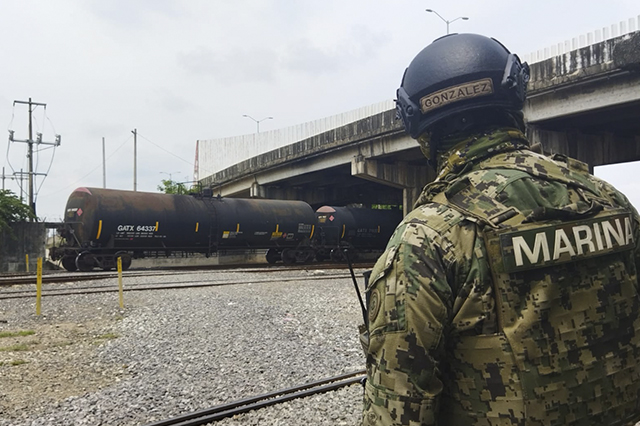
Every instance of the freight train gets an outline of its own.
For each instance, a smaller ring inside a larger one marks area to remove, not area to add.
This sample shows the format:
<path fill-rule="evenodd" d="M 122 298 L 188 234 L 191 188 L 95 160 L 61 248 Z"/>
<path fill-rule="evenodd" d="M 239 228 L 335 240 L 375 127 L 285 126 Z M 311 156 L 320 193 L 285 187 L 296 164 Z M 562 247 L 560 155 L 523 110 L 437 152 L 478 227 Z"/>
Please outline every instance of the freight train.
<path fill-rule="evenodd" d="M 265 249 L 267 262 L 271 263 L 282 262 L 286 264 L 329 259 L 336 261 L 343 260 L 345 247 L 354 253 L 378 251 L 383 249 L 402 217 L 400 210 L 380 210 L 349 207 L 324 206 L 314 211 L 310 205 L 302 201 L 228 198 L 198 195 L 178 195 L 82 187 L 75 190 L 68 199 L 63 222 L 57 231 L 62 239 L 60 246 L 50 248 L 50 259 L 57 261 L 68 271 L 90 271 L 96 268 L 107 270 L 115 268 L 119 256 L 123 270 L 129 269 L 133 258 L 162 254 L 168 256 L 174 253 L 201 253 L 207 256 L 222 250 Z"/>

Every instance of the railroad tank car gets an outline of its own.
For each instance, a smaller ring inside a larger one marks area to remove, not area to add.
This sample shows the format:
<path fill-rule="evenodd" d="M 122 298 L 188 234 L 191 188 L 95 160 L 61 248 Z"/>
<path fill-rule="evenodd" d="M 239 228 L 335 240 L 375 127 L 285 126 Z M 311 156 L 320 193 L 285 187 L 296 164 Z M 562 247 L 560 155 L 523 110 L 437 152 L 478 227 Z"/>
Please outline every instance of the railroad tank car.
<path fill-rule="evenodd" d="M 320 261 L 328 259 L 335 261 L 344 261 L 344 248 L 349 248 L 354 255 L 384 250 L 391 236 L 402 219 L 402 211 L 395 209 L 373 209 L 351 206 L 342 207 L 334 206 L 322 206 L 316 210 L 317 228 L 314 238 L 314 246 L 316 250 L 316 259 Z"/>
<path fill-rule="evenodd" d="M 121 257 L 123 269 L 130 267 L 132 256 L 141 256 L 150 251 L 169 253 L 173 251 L 210 254 L 222 249 L 268 249 L 267 258 L 271 263 L 282 259 L 286 263 L 300 258 L 302 252 L 309 257 L 311 252 L 307 247 L 313 234 L 316 220 L 315 213 L 309 205 L 300 201 L 291 201 L 256 199 L 243 199 L 141 192 L 82 187 L 75 190 L 69 197 L 65 211 L 64 222 L 58 233 L 65 239 L 63 245 L 51 249 L 50 255 L 53 260 L 60 259 L 63 267 L 70 271 L 77 270 L 88 271 L 94 268 L 110 269 L 115 267 L 117 257 Z"/>

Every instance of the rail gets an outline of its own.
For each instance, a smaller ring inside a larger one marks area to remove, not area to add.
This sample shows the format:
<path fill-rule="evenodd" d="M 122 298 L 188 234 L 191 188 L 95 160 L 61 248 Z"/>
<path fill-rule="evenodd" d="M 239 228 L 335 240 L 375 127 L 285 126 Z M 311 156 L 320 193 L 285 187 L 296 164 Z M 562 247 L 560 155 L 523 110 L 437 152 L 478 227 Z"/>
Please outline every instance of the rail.
<path fill-rule="evenodd" d="M 364 378 L 365 369 L 328 378 L 302 385 L 284 389 L 248 398 L 202 410 L 169 419 L 148 424 L 144 426 L 199 426 L 229 417 L 288 401 L 334 390 L 361 382 Z"/>
<path fill-rule="evenodd" d="M 189 281 L 181 281 L 168 284 L 164 283 L 128 284 L 123 290 L 124 292 L 187 289 L 209 287 L 216 287 L 247 284 L 247 281 L 212 281 L 193 280 Z M 99 285 L 88 287 L 78 287 L 58 289 L 43 288 L 40 293 L 45 297 L 58 296 L 80 295 L 118 292 L 119 288 L 110 284 L 99 284 Z M 280 277 L 273 279 L 262 279 L 252 280 L 250 284 L 265 284 L 290 282 L 317 281 L 338 279 L 342 279 L 352 277 L 348 272 L 341 274 L 333 274 L 313 276 L 285 277 Z M 0 292 L 0 300 L 30 298 L 34 297 L 34 289 L 28 290 L 7 290 Z"/>
<path fill-rule="evenodd" d="M 123 272 L 123 277 L 131 277 L 166 275 L 168 271 L 204 271 L 215 270 L 219 271 L 243 269 L 259 272 L 275 272 L 316 269 L 347 269 L 347 264 L 325 263 L 313 263 L 294 265 L 289 265 L 255 264 L 250 264 L 218 265 L 196 266 L 173 266 L 156 269 L 145 270 L 135 269 Z M 105 279 L 112 278 L 117 278 L 117 272 L 95 271 L 90 272 L 58 273 L 57 272 L 44 274 L 41 281 L 46 284 L 79 282 Z M 36 284 L 36 276 L 33 274 L 12 274 L 7 276 L 0 275 L 0 287 L 10 287 L 16 285 Z M 359 268 L 368 268 L 373 265 L 369 262 L 360 262 L 355 265 Z"/>

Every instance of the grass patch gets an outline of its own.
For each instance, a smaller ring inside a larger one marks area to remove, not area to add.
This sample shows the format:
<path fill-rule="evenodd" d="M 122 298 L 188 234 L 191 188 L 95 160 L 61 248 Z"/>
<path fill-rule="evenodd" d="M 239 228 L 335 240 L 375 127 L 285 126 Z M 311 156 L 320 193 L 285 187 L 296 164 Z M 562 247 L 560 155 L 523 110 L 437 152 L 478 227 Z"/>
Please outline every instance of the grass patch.
<path fill-rule="evenodd" d="M 15 345 L 6 347 L 0 347 L 0 351 L 3 352 L 25 351 L 29 351 L 29 346 L 25 344 L 19 344 Z"/>
<path fill-rule="evenodd" d="M 22 330 L 24 331 L 10 332 L 0 332 L 0 338 L 15 337 L 20 337 L 27 336 L 35 334 L 35 331 L 31 330 Z"/>
<path fill-rule="evenodd" d="M 113 339 L 119 337 L 117 334 L 113 333 L 107 333 L 102 335 L 96 336 L 97 339 Z"/>
<path fill-rule="evenodd" d="M 15 366 L 25 364 L 27 363 L 27 361 L 19 359 L 20 360 L 14 360 L 10 362 L 10 365 Z"/>

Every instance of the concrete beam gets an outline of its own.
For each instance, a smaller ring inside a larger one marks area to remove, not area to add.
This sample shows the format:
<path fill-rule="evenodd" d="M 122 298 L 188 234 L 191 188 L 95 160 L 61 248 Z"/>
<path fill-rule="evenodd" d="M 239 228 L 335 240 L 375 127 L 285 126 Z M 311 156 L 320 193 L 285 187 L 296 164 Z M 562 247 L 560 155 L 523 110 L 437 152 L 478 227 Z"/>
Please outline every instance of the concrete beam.
<path fill-rule="evenodd" d="M 299 180 L 300 176 L 322 171 L 343 165 L 347 166 L 351 163 L 351 159 L 358 156 L 373 157 L 377 156 L 390 155 L 416 147 L 417 143 L 402 132 L 398 132 L 393 135 L 384 135 L 361 141 L 357 144 L 345 146 L 338 150 L 326 150 L 321 154 L 311 152 L 306 156 L 302 156 L 283 163 L 277 162 L 259 161 L 264 167 L 251 168 L 249 164 L 253 159 L 235 166 L 238 170 L 227 169 L 213 176 L 208 182 L 216 193 L 220 192 L 224 196 L 231 196 L 248 191 L 253 183 L 257 182 L 261 185 L 266 186 L 293 179 Z"/>
<path fill-rule="evenodd" d="M 544 130 L 534 126 L 529 126 L 528 131 L 529 140 L 533 143 L 541 143 L 544 152 L 550 154 L 559 153 L 579 160 L 588 164 L 592 173 L 595 166 L 621 163 L 640 160 L 640 135 L 619 135 L 612 132 L 604 132 L 597 134 L 586 134 L 577 130 L 559 131 Z"/>
<path fill-rule="evenodd" d="M 527 99 L 524 110 L 527 121 L 534 124 L 543 121 L 634 102 L 640 100 L 640 57 L 640 32 L 607 40 L 551 58 L 531 65 L 531 79 L 529 83 Z"/>
<path fill-rule="evenodd" d="M 568 86 L 562 90 L 558 89 L 530 96 L 526 101 L 524 111 L 527 122 L 533 124 L 547 120 L 584 113 L 595 110 L 640 101 L 640 74 L 622 71 L 615 77 L 605 78 L 593 82 Z"/>

